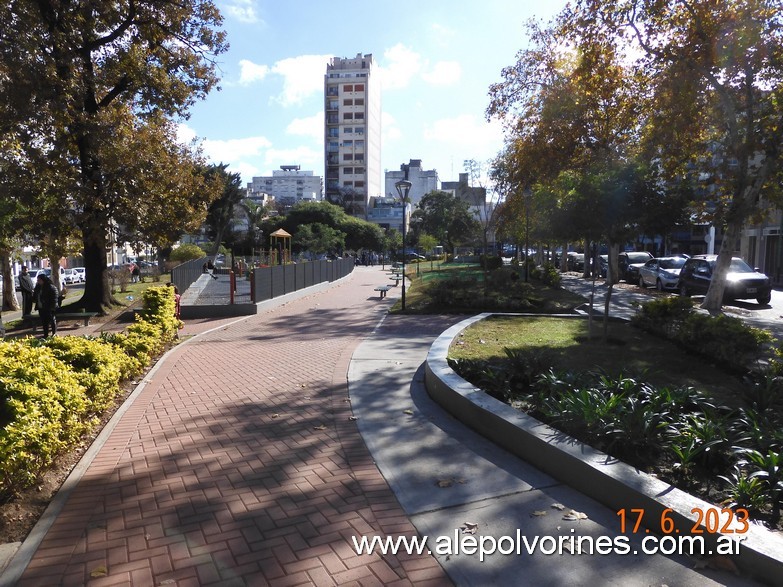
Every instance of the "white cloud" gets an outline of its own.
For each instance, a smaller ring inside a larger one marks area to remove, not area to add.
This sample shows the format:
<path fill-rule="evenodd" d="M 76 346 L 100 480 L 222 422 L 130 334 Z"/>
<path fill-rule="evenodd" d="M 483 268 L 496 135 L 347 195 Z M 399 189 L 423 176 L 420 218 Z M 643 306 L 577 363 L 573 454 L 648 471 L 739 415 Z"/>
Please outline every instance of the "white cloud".
<path fill-rule="evenodd" d="M 233 0 L 232 2 L 224 5 L 221 11 L 230 16 L 244 23 L 254 24 L 255 23 L 261 22 L 255 11 L 255 2 L 252 0 Z"/>
<path fill-rule="evenodd" d="M 244 59 L 239 62 L 241 72 L 240 73 L 240 78 L 239 83 L 243 85 L 247 85 L 254 82 L 263 80 L 268 75 L 270 71 L 269 67 L 265 65 L 259 65 Z"/>
<path fill-rule="evenodd" d="M 382 139 L 384 142 L 388 140 L 391 141 L 395 141 L 401 138 L 402 134 L 401 130 L 398 125 L 396 120 L 392 115 L 385 111 L 382 114 Z"/>
<path fill-rule="evenodd" d="M 312 95 L 323 91 L 323 79 L 327 63 L 332 55 L 303 55 L 279 61 L 272 66 L 271 72 L 280 75 L 284 78 L 283 92 L 274 100 L 283 106 L 300 105 L 305 99 Z"/>
<path fill-rule="evenodd" d="M 423 129 L 423 136 L 426 140 L 446 144 L 451 152 L 458 150 L 463 153 L 463 159 L 475 159 L 481 161 L 494 157 L 503 147 L 503 133 L 502 126 L 496 121 L 489 123 L 472 115 L 465 114 L 454 118 L 437 120 Z"/>
<path fill-rule="evenodd" d="M 323 175 L 323 151 L 303 146 L 290 149 L 270 149 L 266 152 L 265 159 L 265 164 L 272 169 L 278 169 L 282 165 L 300 165 L 303 170 L 310 170 L 314 172 L 314 175 Z"/>
<path fill-rule="evenodd" d="M 382 86 L 384 90 L 402 89 L 410 85 L 412 79 L 419 77 L 427 84 L 439 86 L 452 85 L 460 81 L 462 70 L 461 65 L 455 61 L 444 61 L 436 62 L 431 68 L 427 61 L 422 59 L 421 55 L 400 43 L 384 52 L 386 65 L 380 68 Z"/>
<path fill-rule="evenodd" d="M 460 80 L 462 71 L 461 66 L 458 62 L 452 61 L 442 61 L 437 63 L 429 71 L 422 73 L 422 79 L 431 85 L 440 86 L 454 85 Z"/>
<path fill-rule="evenodd" d="M 176 131 L 177 137 L 177 141 L 182 144 L 190 144 L 197 136 L 196 131 L 187 125 L 185 124 L 178 124 Z"/>
<path fill-rule="evenodd" d="M 446 44 L 446 41 L 454 37 L 455 33 L 454 29 L 448 27 L 444 25 L 437 23 L 433 23 L 431 26 L 432 39 L 438 41 L 442 45 Z"/>
<path fill-rule="evenodd" d="M 421 59 L 419 54 L 401 44 L 398 44 L 384 52 L 384 57 L 386 61 L 387 65 L 380 68 L 382 84 L 384 90 L 405 88 L 409 85 L 410 81 L 414 76 L 418 75 L 422 68 Z"/>
<path fill-rule="evenodd" d="M 292 135 L 309 137 L 322 144 L 324 137 L 324 113 L 322 111 L 310 117 L 294 119 L 286 128 L 286 133 Z"/>

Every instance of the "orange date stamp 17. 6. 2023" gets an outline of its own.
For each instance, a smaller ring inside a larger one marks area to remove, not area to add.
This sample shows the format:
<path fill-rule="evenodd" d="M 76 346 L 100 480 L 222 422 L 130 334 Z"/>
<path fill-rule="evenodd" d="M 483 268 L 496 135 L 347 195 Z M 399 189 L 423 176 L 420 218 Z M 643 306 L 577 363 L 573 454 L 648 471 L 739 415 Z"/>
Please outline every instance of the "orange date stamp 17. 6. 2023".
<path fill-rule="evenodd" d="M 732 509 L 728 508 L 692 508 L 691 513 L 696 517 L 689 531 L 692 534 L 745 534 L 749 528 L 749 518 L 748 511 L 743 508 Z M 659 516 L 650 515 L 644 508 L 624 508 L 615 513 L 620 517 L 620 533 L 625 534 L 649 533 L 678 534 L 681 530 L 676 525 L 672 508 L 665 508 Z"/>

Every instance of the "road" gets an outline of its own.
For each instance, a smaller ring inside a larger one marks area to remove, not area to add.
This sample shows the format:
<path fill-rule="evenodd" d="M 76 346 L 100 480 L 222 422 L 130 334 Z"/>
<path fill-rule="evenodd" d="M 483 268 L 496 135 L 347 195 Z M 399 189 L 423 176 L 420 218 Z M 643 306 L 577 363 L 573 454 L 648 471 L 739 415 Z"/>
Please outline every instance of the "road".
<path fill-rule="evenodd" d="M 778 340 L 783 340 L 783 291 L 773 289 L 770 304 L 760 305 L 750 300 L 745 301 L 739 300 L 728 303 L 723 306 L 723 311 L 730 316 L 736 316 L 748 324 L 758 328 L 770 331 Z M 637 305 L 653 299 L 655 295 L 660 295 L 654 290 L 642 290 L 637 287 L 623 283 L 617 285 L 613 288 L 610 306 L 610 315 L 630 318 L 636 311 Z M 575 275 L 565 274 L 562 280 L 563 287 L 588 299 L 592 291 L 592 281 L 584 279 Z M 602 314 L 607 288 L 603 281 L 597 281 L 595 289 L 594 310 Z M 693 296 L 694 301 L 698 305 L 704 296 Z"/>

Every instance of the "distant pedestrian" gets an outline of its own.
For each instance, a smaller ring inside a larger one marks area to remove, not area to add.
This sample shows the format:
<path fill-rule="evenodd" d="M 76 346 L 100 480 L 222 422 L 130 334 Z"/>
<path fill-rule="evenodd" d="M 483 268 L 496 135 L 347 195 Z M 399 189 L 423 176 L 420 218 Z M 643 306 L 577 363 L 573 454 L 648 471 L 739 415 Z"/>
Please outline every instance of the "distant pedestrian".
<path fill-rule="evenodd" d="M 207 264 L 207 269 L 212 278 L 216 280 L 218 279 L 218 277 L 215 272 L 216 268 L 212 260 L 209 260 Z"/>
<path fill-rule="evenodd" d="M 132 283 L 136 283 L 139 282 L 140 274 L 140 268 L 137 263 L 136 265 L 135 262 L 132 267 L 131 273 L 132 279 Z"/>
<path fill-rule="evenodd" d="M 49 277 L 43 274 L 39 274 L 37 278 L 36 285 L 34 289 L 34 296 L 36 307 L 39 313 L 44 337 L 48 337 L 50 330 L 53 337 L 56 333 L 57 326 L 55 313 L 58 306 L 59 292 L 57 288 Z"/>
<path fill-rule="evenodd" d="M 175 308 L 175 318 L 180 319 L 181 300 L 181 296 L 179 292 L 177 287 L 172 282 L 168 282 L 166 286 L 172 287 L 174 292 Z"/>
<path fill-rule="evenodd" d="M 33 306 L 33 294 L 35 286 L 27 267 L 23 265 L 19 278 L 19 284 L 22 296 L 22 303 L 23 317 L 27 317 L 31 314 Z"/>

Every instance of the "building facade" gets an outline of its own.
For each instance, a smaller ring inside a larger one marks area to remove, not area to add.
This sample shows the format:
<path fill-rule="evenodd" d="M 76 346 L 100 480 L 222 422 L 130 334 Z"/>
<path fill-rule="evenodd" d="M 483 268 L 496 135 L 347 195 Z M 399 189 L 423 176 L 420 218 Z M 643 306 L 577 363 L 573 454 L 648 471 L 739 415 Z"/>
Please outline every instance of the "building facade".
<path fill-rule="evenodd" d="M 292 206 L 301 201 L 319 201 L 323 199 L 322 178 L 314 175 L 312 171 L 302 171 L 299 165 L 285 165 L 279 170 L 274 170 L 271 176 L 252 177 L 252 182 L 247 184 L 247 198 L 255 202 L 263 204 L 268 202 L 270 196 L 277 202 L 285 206 Z"/>
<path fill-rule="evenodd" d="M 399 171 L 385 171 L 385 189 L 384 193 L 385 197 L 398 198 L 399 196 L 394 185 L 399 181 L 406 179 L 412 183 L 409 195 L 409 199 L 414 206 L 419 203 L 423 196 L 430 192 L 435 191 L 440 189 L 440 182 L 437 170 L 423 170 L 419 159 L 411 159 L 408 164 L 402 164 Z"/>
<path fill-rule="evenodd" d="M 358 54 L 353 58 L 332 58 L 327 65 L 324 81 L 325 116 L 325 192 L 327 201 L 347 204 L 354 215 L 366 218 L 370 198 L 381 196 L 381 103 L 380 80 L 373 70 L 373 54 Z"/>

